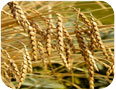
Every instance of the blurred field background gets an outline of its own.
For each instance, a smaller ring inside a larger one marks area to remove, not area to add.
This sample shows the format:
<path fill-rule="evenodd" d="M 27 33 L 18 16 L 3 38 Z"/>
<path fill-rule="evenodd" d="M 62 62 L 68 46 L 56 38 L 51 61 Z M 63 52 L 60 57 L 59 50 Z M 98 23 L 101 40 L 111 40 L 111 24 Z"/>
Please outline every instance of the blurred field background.
<path fill-rule="evenodd" d="M 77 50 L 77 52 L 71 56 L 72 63 L 72 71 L 68 72 L 64 66 L 56 51 L 53 51 L 51 56 L 50 58 L 51 64 L 53 68 L 51 68 L 48 64 L 48 70 L 46 73 L 42 64 L 41 60 L 35 61 L 32 62 L 33 68 L 33 73 L 29 74 L 28 73 L 24 82 L 21 87 L 21 89 L 62 89 L 89 88 L 88 73 L 87 69 L 85 65 L 85 62 L 79 51 L 78 43 L 74 34 L 75 27 L 76 15 L 74 11 L 70 8 L 68 7 L 71 6 L 76 8 L 80 8 L 80 11 L 85 14 L 88 18 L 90 21 L 90 13 L 92 13 L 94 17 L 95 18 L 99 28 L 101 36 L 105 46 L 111 48 L 112 51 L 114 51 L 114 13 L 112 7 L 108 4 L 104 2 L 100 1 L 71 1 L 29 1 L 18 1 L 18 3 L 24 11 L 26 16 L 29 21 L 33 21 L 39 24 L 42 29 L 46 31 L 45 22 L 38 16 L 38 12 L 41 12 L 44 16 L 48 17 L 49 13 L 48 10 L 48 6 L 51 6 L 53 11 L 58 12 L 64 17 L 63 19 L 65 28 L 67 29 L 73 39 L 73 42 Z M 10 10 L 8 6 L 9 5 L 5 5 L 2 10 L 1 21 L 1 47 L 6 50 L 18 66 L 19 70 L 23 61 L 23 56 L 21 52 L 24 47 L 21 43 L 17 42 L 20 41 L 24 43 L 28 48 L 29 51 L 30 49 L 30 45 L 28 35 L 26 34 L 21 26 L 17 24 L 16 20 L 13 18 Z M 103 62 L 102 63 L 96 62 L 98 67 L 99 71 L 95 71 L 95 88 L 98 89 L 107 87 L 112 81 L 113 79 L 113 75 L 112 73 L 109 77 L 105 75 L 108 68 L 104 67 L 104 63 L 110 66 L 110 63 L 105 59 L 100 50 L 96 50 L 95 54 L 97 59 Z M 12 72 L 8 72 L 10 73 L 11 81 L 12 84 L 15 85 L 17 84 L 16 80 L 13 77 Z M 1 65 L 5 60 L 7 63 L 7 58 L 4 52 L 1 56 Z M 50 14 L 52 14 L 52 19 L 54 24 L 56 24 L 57 19 L 55 13 L 54 15 L 54 12 Z M 53 72 L 52 70 L 54 70 L 54 74 Z M 39 35 L 38 38 L 39 40 Z M 55 40 L 54 43 L 56 42 Z M 3 82 L 6 83 L 8 82 Z"/>

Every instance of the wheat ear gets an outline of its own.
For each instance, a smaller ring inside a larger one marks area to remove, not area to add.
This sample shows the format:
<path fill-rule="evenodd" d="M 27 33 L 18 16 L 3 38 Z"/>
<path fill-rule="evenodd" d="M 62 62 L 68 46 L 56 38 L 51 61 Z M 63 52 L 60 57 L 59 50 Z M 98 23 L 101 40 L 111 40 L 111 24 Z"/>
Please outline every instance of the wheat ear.
<path fill-rule="evenodd" d="M 107 71 L 106 74 L 108 77 L 112 72 L 114 75 L 114 56 L 110 48 L 108 48 L 108 52 L 110 56 L 111 60 L 112 61 L 110 66 Z"/>
<path fill-rule="evenodd" d="M 50 19 L 47 26 L 47 28 L 46 41 L 46 45 L 47 55 L 50 56 L 51 52 L 51 29 L 50 22 L 51 24 Z"/>
<path fill-rule="evenodd" d="M 11 78 L 8 73 L 9 71 L 8 70 L 10 69 L 8 64 L 5 62 L 2 63 L 3 66 L 1 66 L 1 72 L 2 76 L 3 76 L 8 80 L 6 81 L 11 82 Z"/>
<path fill-rule="evenodd" d="M 62 22 L 63 24 L 62 20 L 61 16 L 62 17 L 58 12 L 57 14 L 57 19 L 58 17 L 57 26 L 57 33 L 58 37 L 57 35 L 58 45 L 58 52 L 63 62 L 67 69 L 69 67 L 67 63 L 66 58 L 64 54 L 64 47 L 63 34 L 63 27 Z"/>
<path fill-rule="evenodd" d="M 32 60 L 29 54 L 27 47 L 23 42 L 19 41 L 17 42 L 19 42 L 24 46 L 24 50 L 23 54 L 26 54 L 24 55 L 27 60 L 27 64 L 28 72 L 31 73 L 32 73 Z"/>
<path fill-rule="evenodd" d="M 91 52 L 89 50 L 89 49 L 86 51 L 84 52 L 88 54 L 86 55 L 88 59 L 88 63 L 89 67 L 88 65 L 89 70 L 88 68 L 89 76 L 89 85 L 90 89 L 94 89 L 94 85 L 95 87 L 94 82 L 94 67 L 98 72 L 98 69 L 95 62 Z"/>
<path fill-rule="evenodd" d="M 8 82 L 11 82 L 11 79 L 9 75 L 8 76 L 8 72 L 3 70 L 4 74 L 3 76 L 7 79 Z"/>
<path fill-rule="evenodd" d="M 40 25 L 33 20 L 31 21 L 30 22 L 32 27 L 36 29 L 36 31 L 42 38 L 41 37 L 42 40 L 46 40 L 46 33 L 40 26 Z"/>
<path fill-rule="evenodd" d="M 99 71 L 95 61 L 95 58 L 90 50 L 88 49 L 87 51 L 90 59 L 91 59 L 92 64 L 93 62 L 94 68 L 97 72 L 98 71 Z"/>
<path fill-rule="evenodd" d="M 25 53 L 23 53 L 24 59 L 21 67 L 21 71 L 20 69 L 21 73 L 20 77 L 17 87 L 19 89 L 24 81 L 25 78 L 27 74 L 28 67 L 28 63 L 26 62 L 28 62 L 27 57 Z"/>
<path fill-rule="evenodd" d="M 6 62 L 2 62 L 4 63 L 1 63 L 1 68 L 2 68 L 7 71 L 9 70 L 9 66 Z M 2 66 L 3 64 L 3 68 Z"/>
<path fill-rule="evenodd" d="M 93 63 L 91 62 L 88 64 L 90 65 L 89 68 L 88 73 L 89 71 L 89 81 L 90 89 L 94 89 L 94 70 Z"/>
<path fill-rule="evenodd" d="M 45 60 L 45 54 L 43 46 L 41 42 L 39 40 L 38 42 L 38 47 L 40 55 L 40 59 L 41 59 L 44 66 L 45 70 L 47 70 L 47 64 Z"/>
<path fill-rule="evenodd" d="M 83 13 L 80 13 L 79 17 L 81 18 L 84 23 L 89 27 L 87 28 L 91 31 L 84 32 L 87 33 L 87 34 L 90 38 L 90 43 L 89 48 L 93 55 L 94 53 L 94 48 L 98 46 L 96 41 L 93 35 L 93 33 L 90 21 L 88 19 Z"/>
<path fill-rule="evenodd" d="M 103 53 L 107 60 L 108 59 L 109 59 L 108 55 L 104 46 L 100 35 L 99 30 L 95 21 L 92 14 L 91 15 L 91 21 L 93 33 L 94 38 L 95 37 L 97 44 L 98 42 L 99 48 L 101 48 Z"/>
<path fill-rule="evenodd" d="M 87 17 L 82 13 L 80 13 L 79 17 L 81 18 L 84 23 L 89 27 L 87 28 L 91 30 L 84 33 L 88 33 L 87 34 L 90 38 L 90 43 L 89 48 L 92 53 L 93 55 L 94 53 L 94 48 L 97 47 L 97 43 L 95 39 L 94 38 L 94 37 L 92 33 L 93 33 L 91 29 L 92 29 L 91 26 L 91 24 Z"/>
<path fill-rule="evenodd" d="M 81 14 L 80 9 L 77 9 L 73 7 L 71 8 L 76 12 L 78 17 L 85 23 L 90 31 L 84 32 L 86 34 L 90 37 L 90 43 L 89 48 L 93 55 L 94 53 L 94 51 L 93 51 L 95 47 L 97 47 L 96 43 L 97 45 L 96 41 L 91 33 L 92 33 L 91 30 L 91 24 L 87 17 L 82 13 Z"/>
<path fill-rule="evenodd" d="M 20 73 L 17 66 L 13 60 L 11 58 L 7 51 L 2 49 L 6 54 L 8 59 L 8 61 L 10 65 L 12 71 L 15 76 L 17 83 L 19 81 Z"/>
<path fill-rule="evenodd" d="M 68 69 L 71 70 L 71 55 L 70 48 L 66 43 L 65 46 L 66 59 L 68 65 Z"/>
<path fill-rule="evenodd" d="M 46 41 L 46 45 L 47 55 L 50 56 L 51 52 L 51 48 L 52 44 L 51 46 L 52 39 L 50 38 L 52 38 L 53 30 L 51 26 L 52 26 L 52 13 L 51 15 L 52 7 L 50 6 L 48 6 L 48 13 L 49 11 L 48 18 L 50 18 L 46 20 L 47 24 L 47 32 L 46 37 L 47 37 Z"/>
<path fill-rule="evenodd" d="M 84 41 L 83 43 L 83 37 L 81 35 L 80 31 L 76 31 L 76 35 L 79 45 L 81 52 L 82 56 L 83 56 L 86 63 L 88 67 L 89 79 L 89 83 L 90 89 L 94 89 L 94 64 L 92 60 L 93 58 L 92 59 L 90 55 L 93 55 L 89 53 L 91 52 L 88 52 L 87 46 L 86 48 Z"/>
<path fill-rule="evenodd" d="M 2 75 L 2 79 L 5 84 L 9 87 L 13 89 L 16 89 L 15 86 L 4 77 Z"/>
<path fill-rule="evenodd" d="M 37 53 L 36 49 L 37 51 L 36 37 L 36 31 L 35 30 L 31 25 L 27 19 L 23 11 L 19 5 L 14 1 L 8 3 L 10 10 L 11 8 L 11 14 L 12 12 L 13 16 L 17 21 L 17 23 L 23 27 L 26 32 L 27 30 L 30 40 L 30 42 L 32 46 L 31 45 L 33 57 L 34 60 L 37 60 Z"/>
<path fill-rule="evenodd" d="M 63 33 L 67 40 L 67 42 L 69 45 L 72 51 L 75 53 L 75 47 L 72 41 L 72 39 L 70 35 L 66 29 L 65 29 L 63 25 Z"/>
<path fill-rule="evenodd" d="M 47 46 L 46 49 L 48 49 L 47 52 L 49 55 L 51 51 L 51 49 L 50 51 L 51 46 L 54 46 L 50 44 L 53 44 L 51 43 L 51 39 L 49 39 L 53 36 L 52 35 L 56 37 L 56 34 L 53 33 L 53 29 L 56 28 L 54 24 L 53 24 L 51 19 L 51 15 L 48 17 L 50 18 L 48 18 L 41 13 L 34 10 L 45 23 L 46 23 L 47 27 L 47 32 L 42 31 L 44 32 L 41 33 L 40 34 L 43 36 L 44 40 L 48 41 L 46 42 Z M 41 31 L 37 29 L 41 28 L 40 27 L 39 28 L 37 24 L 33 24 L 35 28 L 36 28 L 38 32 L 40 31 L 41 32 L 42 30 Z M 49 47 L 50 48 L 48 48 L 48 47 Z"/>
<path fill-rule="evenodd" d="M 95 66 L 92 60 L 94 59 L 92 58 L 91 57 L 92 54 L 89 53 L 92 53 L 87 51 L 89 51 L 86 46 L 83 40 L 83 38 L 81 32 L 79 30 L 78 22 L 80 14 L 80 10 L 76 11 L 78 12 L 77 16 L 76 25 L 76 30 L 75 30 L 77 41 L 78 41 L 81 52 L 82 56 L 83 56 L 86 63 L 88 67 L 89 79 L 89 83 L 90 89 L 94 89 L 94 66 Z"/>
<path fill-rule="evenodd" d="M 86 24 L 89 29 L 91 28 L 91 23 L 90 22 L 84 14 L 80 12 L 80 9 L 77 9 L 73 7 L 72 8 L 77 14 L 80 19 Z"/>
<path fill-rule="evenodd" d="M 28 52 L 26 45 L 24 45 L 24 51 L 26 56 L 27 62 L 27 68 L 29 73 L 32 73 L 32 61 Z"/>

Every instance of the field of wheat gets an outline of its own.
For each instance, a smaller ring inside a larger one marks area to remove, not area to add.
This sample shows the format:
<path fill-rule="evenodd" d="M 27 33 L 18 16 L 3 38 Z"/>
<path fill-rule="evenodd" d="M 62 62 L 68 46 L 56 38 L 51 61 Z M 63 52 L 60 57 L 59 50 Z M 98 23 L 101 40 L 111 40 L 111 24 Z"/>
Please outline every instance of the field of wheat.
<path fill-rule="evenodd" d="M 112 82 L 114 74 L 114 14 L 111 6 L 104 2 L 96 1 L 91 1 L 87 2 L 83 1 L 70 1 L 72 2 L 66 1 L 13 1 L 6 4 L 3 8 L 1 12 L 1 74 L 3 82 L 10 88 L 23 89 L 94 89 L 94 88 L 98 89 L 107 87 Z"/>

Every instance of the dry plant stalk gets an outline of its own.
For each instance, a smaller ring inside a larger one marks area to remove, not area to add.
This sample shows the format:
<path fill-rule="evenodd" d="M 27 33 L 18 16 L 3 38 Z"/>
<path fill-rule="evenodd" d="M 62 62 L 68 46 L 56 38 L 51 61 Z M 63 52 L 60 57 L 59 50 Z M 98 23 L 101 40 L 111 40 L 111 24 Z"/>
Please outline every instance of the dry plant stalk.
<path fill-rule="evenodd" d="M 25 32 L 29 32 L 28 33 L 30 40 L 32 51 L 34 61 L 35 60 L 37 60 L 37 53 L 36 49 L 37 51 L 36 37 L 36 31 L 35 30 L 31 25 L 27 19 L 23 11 L 19 5 L 14 1 L 8 3 L 10 10 L 11 8 L 11 14 L 12 12 L 13 16 L 17 21 L 17 23 L 23 27 Z"/>
<path fill-rule="evenodd" d="M 64 39 L 63 34 L 63 27 L 62 22 L 63 24 L 62 20 L 61 16 L 62 17 L 58 12 L 57 14 L 57 19 L 58 17 L 57 26 L 57 33 L 58 37 L 57 35 L 58 43 L 58 52 L 63 62 L 67 69 L 70 69 L 67 63 L 66 58 L 64 54 L 64 42 L 63 37 Z"/>
<path fill-rule="evenodd" d="M 56 27 L 52 22 L 51 19 L 53 18 L 48 18 L 41 13 L 36 11 L 37 10 L 32 10 L 37 13 L 40 18 L 48 25 L 49 22 L 51 22 L 50 24 L 51 28 L 51 34 L 56 37 L 56 34 L 53 33 L 53 29 L 56 29 Z M 50 12 L 51 12 L 51 11 L 50 10 Z M 50 17 L 51 17 L 51 16 L 50 15 Z M 51 21 L 49 21 L 49 20 L 50 20 Z"/>
<path fill-rule="evenodd" d="M 107 60 L 108 59 L 109 59 L 108 55 L 102 41 L 99 31 L 98 27 L 91 13 L 91 22 L 93 35 L 95 39 L 98 44 L 98 47 L 101 48 L 103 53 Z"/>
<path fill-rule="evenodd" d="M 96 3 L 104 9 L 107 10 L 106 6 L 99 1 L 95 1 Z"/>
<path fill-rule="evenodd" d="M 49 19 L 41 13 L 36 11 L 37 10 L 32 10 L 37 13 L 40 18 L 47 24 L 49 21 Z M 52 29 L 55 29 L 56 28 L 54 24 L 52 23 L 51 25 Z"/>
<path fill-rule="evenodd" d="M 2 13 L 3 13 L 8 16 L 10 17 L 14 17 L 12 15 L 7 12 L 3 10 L 2 9 Z"/>

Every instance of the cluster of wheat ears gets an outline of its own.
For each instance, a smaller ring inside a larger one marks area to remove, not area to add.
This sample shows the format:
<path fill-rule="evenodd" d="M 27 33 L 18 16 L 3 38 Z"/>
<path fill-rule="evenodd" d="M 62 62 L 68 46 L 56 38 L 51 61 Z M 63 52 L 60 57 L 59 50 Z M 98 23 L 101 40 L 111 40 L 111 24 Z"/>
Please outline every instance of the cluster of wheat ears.
<path fill-rule="evenodd" d="M 89 83 L 89 88 L 92 89 L 95 87 L 94 82 L 95 71 L 99 72 L 99 70 L 96 63 L 99 63 L 103 65 L 108 69 L 106 73 L 106 74 L 108 78 L 110 74 L 114 74 L 114 58 L 113 53 L 109 47 L 109 46 L 104 45 L 100 35 L 100 28 L 108 27 L 108 25 L 104 26 L 98 26 L 92 13 L 90 13 L 90 19 L 89 19 L 83 14 L 79 8 L 71 7 L 68 8 L 72 9 L 76 16 L 75 21 L 75 28 L 74 32 L 68 32 L 67 28 L 64 25 L 63 20 L 66 19 L 63 15 L 58 12 L 52 10 L 51 6 L 48 6 L 48 13 L 49 11 L 48 17 L 44 15 L 38 11 L 38 12 L 33 9 L 31 9 L 44 23 L 44 25 L 45 30 L 40 27 L 43 26 L 33 20 L 27 20 L 30 18 L 27 18 L 26 14 L 23 9 L 17 2 L 13 1 L 7 4 L 8 7 L 9 5 L 10 12 L 5 12 L 3 9 L 2 13 L 13 19 L 19 25 L 18 28 L 13 25 L 4 28 L 6 29 L 10 27 L 12 27 L 15 32 L 16 29 L 21 32 L 24 37 L 23 38 L 28 40 L 27 44 L 23 40 L 21 41 L 17 39 L 16 42 L 20 44 L 16 47 L 12 45 L 8 45 L 8 46 L 4 43 L 2 43 L 1 54 L 2 58 L 1 67 L 2 80 L 4 81 L 6 85 L 12 88 L 20 88 L 25 79 L 27 74 L 32 73 L 33 73 L 33 63 L 39 63 L 43 64 L 43 66 L 46 73 L 49 68 L 47 67 L 50 66 L 52 72 L 55 74 L 55 70 L 52 66 L 52 61 L 55 61 L 54 60 L 53 56 L 60 59 L 62 61 L 61 64 L 65 64 L 64 65 L 69 73 L 73 69 L 73 65 L 74 61 L 78 61 L 77 57 L 79 52 L 88 70 L 88 75 L 89 75 L 88 79 Z M 96 50 L 100 50 L 102 52 L 104 59 L 108 64 L 104 63 L 103 61 L 96 57 Z M 13 57 L 9 54 L 11 52 L 7 50 L 9 47 L 15 50 Z M 15 62 L 14 58 L 20 58 L 18 57 L 22 57 L 21 63 L 19 66 L 17 63 L 17 59 Z M 15 87 L 11 82 L 12 77 L 16 79 L 17 84 Z M 56 18 L 57 18 L 56 23 L 53 23 L 52 13 L 53 14 L 54 14 Z M 77 43 L 75 44 L 74 45 L 73 38 L 76 38 Z M 13 35 L 7 38 L 15 37 L 14 36 L 16 34 L 11 34 Z M 16 53 L 19 53 L 18 56 L 15 56 Z M 5 44 L 8 48 L 4 48 Z M 6 43 L 11 42 L 13 41 L 9 41 Z M 21 47 L 20 50 L 18 47 Z M 74 59 L 73 55 L 75 55 Z M 11 28 L 9 31 L 12 30 Z M 6 38 L 8 37 L 3 37 Z"/>

